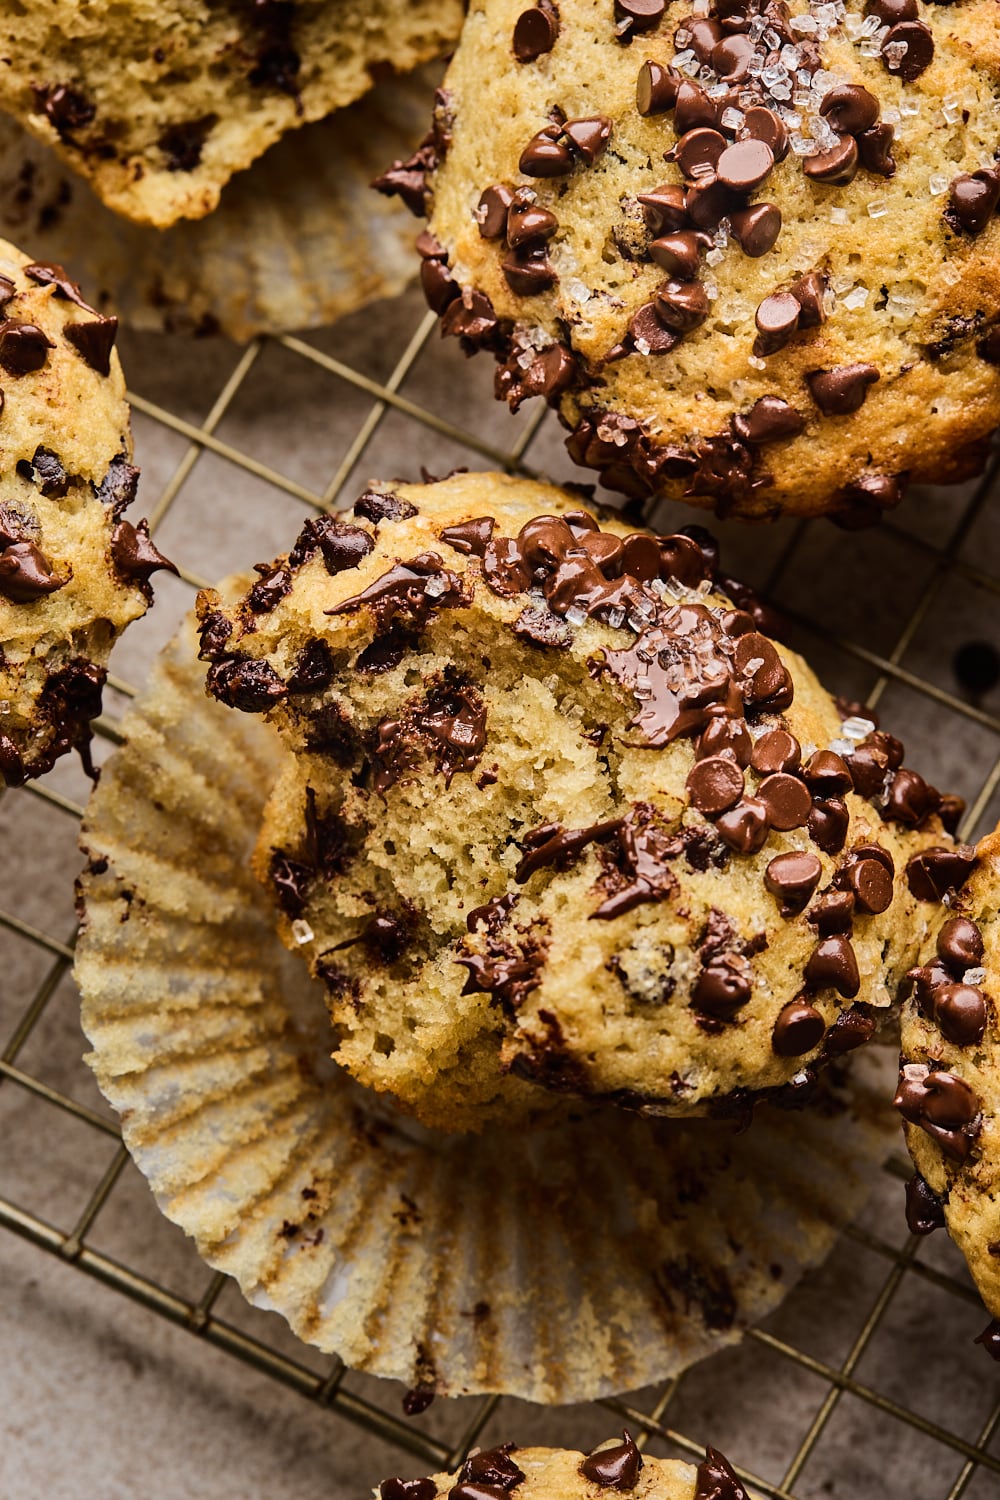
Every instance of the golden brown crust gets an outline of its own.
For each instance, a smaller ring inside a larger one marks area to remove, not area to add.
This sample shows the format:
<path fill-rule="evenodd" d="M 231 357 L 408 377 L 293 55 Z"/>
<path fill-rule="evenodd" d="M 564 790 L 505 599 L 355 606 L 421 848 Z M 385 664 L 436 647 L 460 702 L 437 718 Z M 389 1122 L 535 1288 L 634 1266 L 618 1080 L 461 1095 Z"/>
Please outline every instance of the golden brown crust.
<path fill-rule="evenodd" d="M 669 67 L 683 8 L 670 6 L 658 28 L 619 45 L 611 0 L 560 0 L 558 35 L 550 51 L 527 63 L 515 62 L 510 43 L 523 0 L 477 0 L 446 80 L 447 106 L 429 155 L 430 230 L 448 257 L 449 290 L 433 244 L 423 246 L 438 272 L 424 270 L 447 329 L 492 350 L 503 364 L 499 391 L 515 401 L 543 391 L 575 434 L 568 445 L 575 460 L 601 470 L 606 484 L 637 496 L 663 495 L 758 520 L 785 513 L 838 515 L 851 525 L 871 520 L 901 498 L 906 482 L 963 478 L 981 457 L 976 445 L 1000 420 L 1000 388 L 990 336 L 997 322 L 1000 225 L 994 216 L 976 236 L 946 222 L 951 182 L 993 162 L 1000 65 L 993 0 L 945 6 L 919 3 L 920 22 L 934 39 L 934 60 L 916 79 L 902 81 L 840 30 L 818 45 L 824 69 L 871 92 L 894 131 L 895 175 L 886 178 L 863 166 L 847 186 L 811 180 L 793 148 L 748 200 L 776 204 L 784 220 L 774 248 L 753 259 L 732 238 L 702 254 L 699 278 L 710 297 L 707 319 L 666 353 L 641 353 L 628 331 L 638 310 L 650 305 L 670 274 L 648 257 L 652 237 L 637 196 L 683 178 L 663 154 L 675 144 L 674 114 L 638 115 L 635 82 L 645 60 Z M 528 191 L 559 223 L 544 249 L 557 283 L 536 295 L 518 294 L 502 268 L 512 257 L 503 238 L 483 239 L 476 216 L 480 194 L 494 183 Z M 591 165 L 576 157 L 559 177 L 538 179 L 519 170 L 520 153 L 557 110 L 572 118 L 605 116 L 611 123 L 610 143 Z M 755 314 L 764 299 L 811 272 L 823 278 L 827 319 L 819 327 L 802 325 L 775 354 L 755 349 Z M 878 375 L 856 412 L 822 412 L 811 376 L 865 365 Z M 765 396 L 778 397 L 800 413 L 802 431 L 764 443 L 746 440 L 731 425 Z M 555 342 L 570 352 L 577 376 L 569 387 L 532 367 L 533 353 Z M 862 0 L 849 0 L 848 17 L 860 23 Z M 807 0 L 796 0 L 789 11 L 810 18 Z M 466 290 L 466 313 L 451 299 L 460 287 Z M 633 350 L 607 363 L 613 349 Z"/>

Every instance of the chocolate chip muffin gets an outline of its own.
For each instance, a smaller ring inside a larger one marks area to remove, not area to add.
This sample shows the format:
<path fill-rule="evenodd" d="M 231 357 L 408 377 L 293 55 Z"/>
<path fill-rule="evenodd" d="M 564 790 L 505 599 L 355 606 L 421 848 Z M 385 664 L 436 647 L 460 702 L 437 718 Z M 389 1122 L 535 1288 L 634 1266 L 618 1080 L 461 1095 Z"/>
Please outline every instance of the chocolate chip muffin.
<path fill-rule="evenodd" d="M 924 1235 L 943 1225 L 962 1251 L 993 1320 L 978 1339 L 995 1359 L 1000 1360 L 1000 1035 L 997 1007 L 1000 983 L 1000 829 L 973 848 L 961 846 L 923 853 L 911 861 L 907 874 L 910 886 L 922 903 L 944 902 L 926 909 L 937 914 L 917 967 L 910 973 L 911 993 L 903 1008 L 901 1073 L 895 1103 L 903 1118 L 908 1147 L 918 1171 L 907 1186 L 907 1219 L 912 1232 Z"/>
<path fill-rule="evenodd" d="M 124 382 L 114 344 L 118 320 L 95 313 L 62 266 L 36 262 L 0 240 L 0 421 L 2 428 L 0 515 L 0 784 L 18 784 L 51 768 L 56 758 L 75 746 L 86 755 L 90 721 L 99 711 L 110 647 L 128 623 L 144 614 L 152 597 L 149 578 L 159 568 L 172 567 L 152 543 L 144 521 L 135 526 L 122 515 L 135 497 L 139 471 L 134 467 Z"/>
<path fill-rule="evenodd" d="M 131 219 L 165 228 L 180 218 L 199 218 L 213 209 L 230 175 L 249 165 L 287 131 L 352 102 L 367 91 L 378 73 L 403 72 L 447 51 L 458 35 L 463 11 L 461 0 L 196 0 L 167 5 L 141 0 L 122 6 L 103 0 L 85 5 L 46 5 L 31 1 L 5 7 L 0 36 L 4 66 L 0 80 L 0 108 L 22 120 L 89 181 L 105 204 Z"/>
<path fill-rule="evenodd" d="M 734 1110 L 762 1091 L 803 1088 L 814 1066 L 869 1039 L 892 999 L 893 977 L 914 961 L 916 901 L 900 877 L 910 854 L 946 840 L 938 817 L 953 806 L 902 764 L 902 746 L 862 717 L 843 717 L 802 660 L 770 639 L 761 605 L 720 572 L 712 540 L 700 531 L 662 538 L 592 514 L 570 493 L 493 474 L 458 475 L 431 485 L 370 489 L 349 517 L 309 520 L 291 552 L 268 567 L 235 609 L 206 593 L 199 604 L 209 688 L 224 704 L 272 718 L 293 753 L 268 807 L 258 862 L 281 907 L 283 935 L 326 984 L 343 1066 L 368 1086 L 389 1091 L 429 1124 L 474 1129 L 545 1089 L 670 1114 Z"/>
<path fill-rule="evenodd" d="M 908 481 L 962 478 L 982 461 L 981 439 L 1000 421 L 1000 239 L 996 115 L 1000 93 L 1000 48 L 993 0 L 947 5 L 914 0 L 715 0 L 693 6 L 644 0 L 474 0 L 427 139 L 410 162 L 398 162 L 378 183 L 430 218 L 419 244 L 427 300 L 467 352 L 487 348 L 498 361 L 496 392 L 515 408 L 529 396 L 545 396 L 568 426 L 570 456 L 628 496 L 682 498 L 727 515 L 829 514 L 849 525 L 864 525 L 898 503 Z"/>
<path fill-rule="evenodd" d="M 394 1478 L 384 1481 L 374 1493 L 378 1500 L 480 1500 L 485 1496 L 515 1495 L 517 1500 L 597 1500 L 604 1490 L 633 1494 L 637 1500 L 748 1500 L 748 1493 L 727 1459 L 716 1449 L 707 1447 L 705 1459 L 697 1466 L 642 1454 L 626 1430 L 620 1440 L 602 1444 L 588 1455 L 566 1449 L 518 1448 L 510 1442 L 489 1450 L 475 1450 L 457 1473 L 409 1480 Z"/>

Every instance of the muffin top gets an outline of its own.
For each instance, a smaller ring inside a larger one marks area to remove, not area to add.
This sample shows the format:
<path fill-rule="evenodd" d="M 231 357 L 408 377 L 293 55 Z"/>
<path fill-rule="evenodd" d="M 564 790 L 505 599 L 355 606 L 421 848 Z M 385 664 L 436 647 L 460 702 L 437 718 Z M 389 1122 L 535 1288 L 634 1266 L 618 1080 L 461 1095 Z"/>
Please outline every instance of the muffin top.
<path fill-rule="evenodd" d="M 998 281 L 1000 175 L 995 167 L 1000 51 L 992 0 L 943 6 L 916 0 L 714 0 L 693 6 L 592 0 L 475 0 L 438 103 L 432 132 L 411 162 L 397 163 L 379 184 L 430 216 L 420 243 L 425 290 L 446 331 L 498 358 L 497 393 L 515 407 L 530 395 L 548 398 L 572 432 L 568 451 L 612 488 L 637 497 L 668 496 L 741 516 L 829 513 L 854 526 L 876 518 L 901 498 L 907 481 L 959 478 L 978 462 L 979 442 L 1000 420 Z"/>

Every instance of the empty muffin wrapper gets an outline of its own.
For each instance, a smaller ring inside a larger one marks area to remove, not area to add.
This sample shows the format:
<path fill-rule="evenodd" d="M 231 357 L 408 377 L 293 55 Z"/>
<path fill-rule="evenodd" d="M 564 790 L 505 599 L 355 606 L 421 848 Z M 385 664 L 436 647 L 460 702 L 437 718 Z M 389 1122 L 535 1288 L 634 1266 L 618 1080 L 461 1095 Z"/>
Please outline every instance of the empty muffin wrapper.
<path fill-rule="evenodd" d="M 81 178 L 13 119 L 0 115 L 0 233 L 28 245 L 36 259 L 65 262 L 100 311 L 115 312 L 134 329 L 186 333 L 220 332 L 242 341 L 256 335 L 324 326 L 379 297 L 395 296 L 410 283 L 418 263 L 414 252 L 415 220 L 401 204 L 370 191 L 370 181 L 396 157 L 409 155 L 425 131 L 439 66 L 383 82 L 361 101 L 290 134 L 226 186 L 217 210 L 200 221 L 184 221 L 164 231 L 126 221 L 104 206 Z"/>
<path fill-rule="evenodd" d="M 897 1130 L 885 1109 L 885 1073 L 876 1048 L 856 1057 L 848 1081 L 831 1082 L 819 1105 L 793 1115 L 763 1108 L 744 1134 L 729 1122 L 645 1120 L 610 1108 L 538 1126 L 459 1137 L 427 1131 L 354 1083 L 328 1059 L 334 1045 L 321 990 L 275 936 L 268 900 L 250 873 L 249 858 L 281 753 L 268 726 L 208 699 L 191 620 L 166 649 L 124 725 L 125 743 L 107 763 L 85 818 L 84 926 L 76 960 L 91 1067 L 121 1119 L 125 1142 L 167 1216 L 192 1236 L 207 1263 L 234 1276 L 252 1304 L 280 1312 L 301 1338 L 360 1370 L 449 1394 L 502 1392 L 549 1404 L 604 1397 L 670 1376 L 729 1343 L 778 1304 L 804 1269 L 820 1262 L 865 1199 Z"/>

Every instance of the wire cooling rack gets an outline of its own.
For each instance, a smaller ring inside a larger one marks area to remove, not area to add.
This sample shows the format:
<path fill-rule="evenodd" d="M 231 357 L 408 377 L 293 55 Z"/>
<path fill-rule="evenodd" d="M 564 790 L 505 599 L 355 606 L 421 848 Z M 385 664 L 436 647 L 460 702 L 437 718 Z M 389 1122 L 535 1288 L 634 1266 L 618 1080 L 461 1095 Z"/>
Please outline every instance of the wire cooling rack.
<path fill-rule="evenodd" d="M 246 348 L 134 337 L 126 341 L 145 510 L 162 547 L 180 562 L 180 582 L 160 575 L 157 608 L 118 646 L 98 735 L 105 749 L 120 739 L 115 720 L 199 585 L 289 547 L 305 510 L 347 506 L 368 480 L 466 465 L 586 480 L 566 458 L 556 421 L 541 408 L 512 417 L 492 401 L 486 357 L 470 363 L 431 336 L 435 321 L 411 294 L 317 336 L 258 340 Z M 593 1444 L 623 1423 L 655 1452 L 698 1458 L 707 1441 L 724 1448 L 752 1488 L 771 1500 L 848 1495 L 854 1500 L 979 1500 L 1000 1493 L 1000 1389 L 996 1368 L 970 1340 L 986 1320 L 960 1259 L 941 1234 L 920 1242 L 905 1235 L 901 1182 L 909 1173 L 900 1150 L 865 1216 L 846 1233 L 829 1262 L 741 1344 L 654 1390 L 573 1413 L 571 1441 Z M 42 782 L 2 795 L 0 834 L 7 851 L 0 874 L 0 1117 L 7 1171 L 0 1168 L 0 1227 L 127 1298 L 399 1450 L 404 1471 L 454 1466 L 477 1440 L 567 1441 L 567 1416 L 496 1398 L 437 1403 L 423 1418 L 403 1416 L 398 1386 L 359 1378 L 293 1341 L 269 1316 L 246 1309 L 226 1278 L 198 1264 L 184 1293 L 150 1269 L 157 1236 L 177 1236 L 159 1216 L 143 1219 L 143 1254 L 115 1250 L 115 1227 L 138 1209 L 116 1207 L 134 1173 L 114 1121 L 83 1068 L 70 976 L 74 944 L 69 896 L 85 782 L 64 764 Z M 989 645 L 1000 640 L 1000 517 L 993 516 L 996 462 L 982 479 L 954 489 L 917 492 L 878 531 L 847 536 L 822 523 L 722 528 L 725 561 L 783 606 L 799 644 L 832 689 L 866 702 L 908 743 L 908 762 L 969 801 L 963 834 L 976 837 L 1000 818 L 1000 666 Z M 387 1473 L 381 1449 L 381 1471 L 358 1474 L 357 1494 Z"/>

